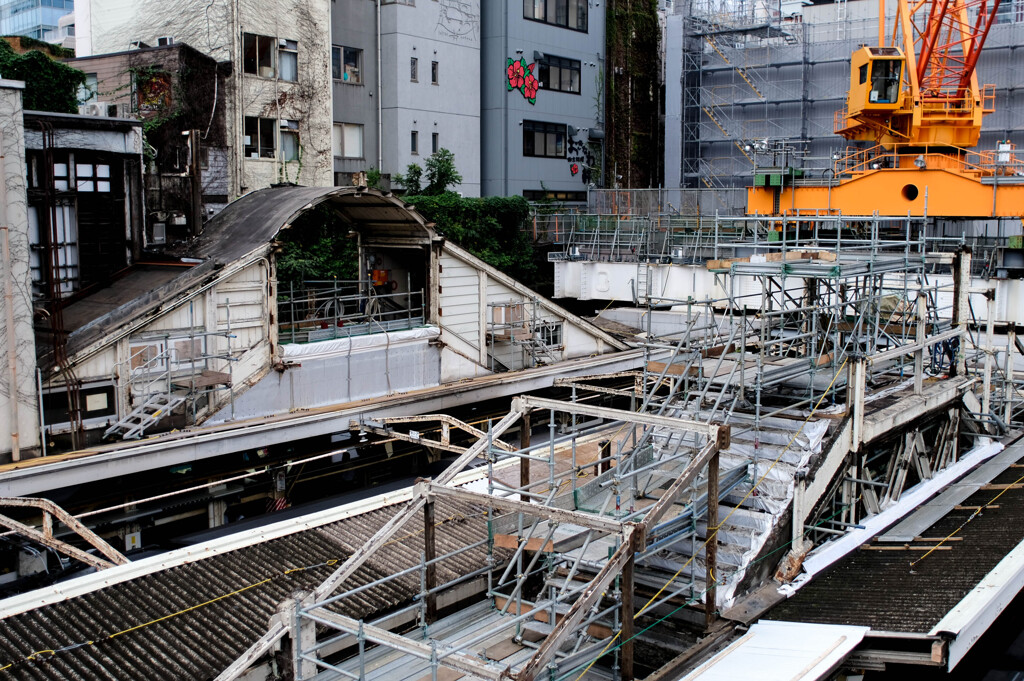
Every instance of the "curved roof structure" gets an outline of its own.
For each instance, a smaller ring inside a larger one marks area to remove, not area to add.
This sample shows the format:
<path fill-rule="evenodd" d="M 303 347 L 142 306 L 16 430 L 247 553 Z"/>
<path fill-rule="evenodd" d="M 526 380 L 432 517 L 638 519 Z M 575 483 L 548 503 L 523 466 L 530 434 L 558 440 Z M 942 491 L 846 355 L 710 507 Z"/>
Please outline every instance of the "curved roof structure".
<path fill-rule="evenodd" d="M 434 235 L 432 227 L 413 207 L 390 194 L 363 187 L 319 187 L 277 186 L 250 193 L 230 204 L 206 224 L 202 235 L 176 255 L 214 261 L 221 264 L 229 263 L 272 241 L 279 231 L 286 228 L 304 212 L 328 201 L 349 228 L 372 227 L 376 233 L 384 232 L 390 236 L 428 239 Z"/>

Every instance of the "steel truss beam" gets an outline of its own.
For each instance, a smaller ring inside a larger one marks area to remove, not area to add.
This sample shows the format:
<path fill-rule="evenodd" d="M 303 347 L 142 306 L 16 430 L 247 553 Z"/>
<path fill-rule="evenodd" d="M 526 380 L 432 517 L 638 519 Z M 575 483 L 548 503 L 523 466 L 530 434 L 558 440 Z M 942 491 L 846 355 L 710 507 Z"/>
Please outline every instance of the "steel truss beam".
<path fill-rule="evenodd" d="M 0 497 L 0 507 L 19 508 L 31 508 L 41 511 L 43 515 L 43 527 L 41 531 L 17 521 L 4 515 L 0 515 L 0 524 L 19 534 L 100 570 L 128 563 L 128 559 L 74 517 L 48 499 L 24 497 Z M 97 557 L 54 537 L 53 532 L 53 517 L 61 522 L 105 556 L 108 560 Z"/>

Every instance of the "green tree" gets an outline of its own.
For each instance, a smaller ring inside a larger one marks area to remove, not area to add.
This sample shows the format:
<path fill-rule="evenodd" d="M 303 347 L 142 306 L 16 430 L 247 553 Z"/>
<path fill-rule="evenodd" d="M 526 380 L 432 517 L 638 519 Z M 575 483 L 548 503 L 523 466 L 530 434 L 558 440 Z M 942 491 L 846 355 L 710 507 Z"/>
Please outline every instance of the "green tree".
<path fill-rule="evenodd" d="M 423 191 L 425 195 L 439 195 L 445 193 L 450 187 L 460 184 L 463 178 L 457 169 L 453 153 L 445 148 L 441 148 L 426 160 L 426 176 L 428 183 Z"/>
<path fill-rule="evenodd" d="M 41 51 L 32 50 L 22 54 L 16 53 L 9 43 L 0 39 L 0 71 L 4 78 L 24 81 L 26 86 L 23 95 L 23 105 L 26 110 L 48 111 L 60 113 L 78 113 L 78 93 L 80 86 L 84 85 L 86 76 L 83 72 L 52 59 Z"/>
<path fill-rule="evenodd" d="M 421 193 L 423 169 L 417 164 L 413 163 L 408 165 L 405 174 L 396 174 L 394 178 L 395 182 L 401 185 L 405 188 L 406 194 L 416 194 Z"/>

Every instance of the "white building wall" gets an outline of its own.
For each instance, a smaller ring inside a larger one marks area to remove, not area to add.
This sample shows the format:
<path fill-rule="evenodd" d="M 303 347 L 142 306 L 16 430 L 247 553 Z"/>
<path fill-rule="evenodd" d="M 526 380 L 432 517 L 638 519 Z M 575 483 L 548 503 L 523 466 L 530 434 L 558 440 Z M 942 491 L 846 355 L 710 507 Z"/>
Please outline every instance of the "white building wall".
<path fill-rule="evenodd" d="M 330 0 L 85 0 L 76 10 L 76 27 L 82 37 L 79 57 L 128 50 L 136 40 L 154 46 L 160 37 L 171 37 L 177 42 L 184 42 L 219 61 L 232 61 L 231 93 L 227 96 L 231 175 L 230 198 L 283 181 L 313 186 L 333 185 L 332 128 L 330 54 Z M 245 74 L 241 51 L 243 32 L 298 42 L 298 82 Z M 275 141 L 276 158 L 244 158 L 244 116 L 297 121 L 302 151 L 297 161 L 282 161 L 280 140 Z"/>
<path fill-rule="evenodd" d="M 463 182 L 453 189 L 467 196 L 480 196 L 480 157 L 481 143 L 480 120 L 480 0 L 433 0 L 416 4 L 395 3 L 382 7 L 382 82 L 383 162 L 385 171 L 404 174 L 408 165 L 415 162 L 423 168 L 432 151 L 432 135 L 437 132 L 439 147 L 452 151 Z M 412 153 L 411 131 L 418 132 L 418 153 Z M 432 82 L 431 63 L 437 61 L 439 66 L 437 84 Z M 411 79 L 411 60 L 415 56 L 418 65 L 416 82 Z"/>
<path fill-rule="evenodd" d="M 35 347 L 29 264 L 29 244 L 25 176 L 25 147 L 22 114 L 22 82 L 0 80 L 0 129 L 2 145 L 4 193 L 0 195 L 1 224 L 8 226 L 9 260 L 1 263 L 4 290 L 0 300 L 0 350 L 3 354 L 3 363 L 0 372 L 0 456 L 8 456 L 15 448 L 15 436 L 20 456 L 25 450 L 39 447 L 39 408 L 36 386 Z M 4 236 L 4 230 L 0 230 L 0 241 Z"/>

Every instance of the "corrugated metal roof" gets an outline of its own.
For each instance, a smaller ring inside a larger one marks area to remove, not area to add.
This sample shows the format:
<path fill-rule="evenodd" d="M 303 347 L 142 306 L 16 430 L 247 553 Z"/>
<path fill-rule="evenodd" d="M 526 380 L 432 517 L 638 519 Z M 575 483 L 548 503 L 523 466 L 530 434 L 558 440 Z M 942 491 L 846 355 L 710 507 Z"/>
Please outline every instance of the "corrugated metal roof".
<path fill-rule="evenodd" d="M 685 677 L 683 681 L 732 681 L 736 679 L 755 678 L 759 681 L 814 681 L 826 677 L 861 641 L 868 631 L 868 627 L 796 623 L 792 622 L 762 621 L 752 626 L 749 632 Z"/>
<path fill-rule="evenodd" d="M 970 508 L 989 504 L 999 490 L 981 489 L 929 527 L 925 536 L 932 538 L 946 537 L 962 526 L 955 539 L 923 558 L 922 550 L 887 550 L 859 549 L 802 587 L 793 598 L 770 611 L 771 618 L 806 622 L 863 625 L 876 630 L 926 634 L 1014 548 L 1024 540 L 1024 489 L 1007 489 L 998 500 L 998 507 L 986 510 L 964 525 L 974 511 Z M 994 478 L 994 484 L 1012 484 L 1021 477 L 1021 469 L 1010 468 Z"/>
<path fill-rule="evenodd" d="M 297 591 L 313 589 L 334 571 L 336 562 L 346 558 L 403 506 L 397 503 L 331 523 L 119 583 L 0 620 L 0 679 L 208 679 L 227 666 L 264 632 L 279 603 Z M 423 549 L 422 524 L 412 523 L 404 528 L 344 585 L 347 590 L 419 564 Z M 482 508 L 439 501 L 436 508 L 438 555 L 486 539 L 486 523 L 472 520 L 483 516 Z M 332 607 L 355 619 L 382 612 L 411 599 L 421 589 L 418 572 L 343 599 Z M 486 549 L 480 546 L 437 564 L 438 583 L 443 583 L 478 569 L 486 563 Z"/>

